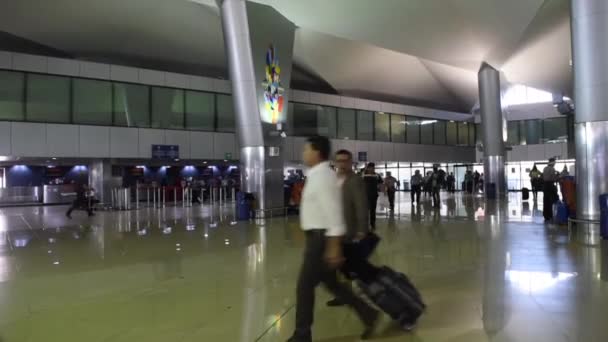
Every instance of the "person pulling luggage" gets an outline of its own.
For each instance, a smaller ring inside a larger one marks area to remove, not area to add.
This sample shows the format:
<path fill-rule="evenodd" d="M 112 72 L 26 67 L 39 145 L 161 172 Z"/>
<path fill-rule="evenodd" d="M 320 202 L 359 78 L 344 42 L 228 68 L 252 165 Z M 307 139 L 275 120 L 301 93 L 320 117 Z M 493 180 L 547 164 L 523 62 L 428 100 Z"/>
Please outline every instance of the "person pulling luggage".
<path fill-rule="evenodd" d="M 363 278 L 372 277 L 371 273 L 373 268 L 367 261 L 367 255 L 361 255 L 358 246 L 359 242 L 366 238 L 369 233 L 369 223 L 365 184 L 362 179 L 355 174 L 352 169 L 353 161 L 352 152 L 345 150 L 339 150 L 335 156 L 335 162 L 343 205 L 344 220 L 346 224 L 346 234 L 343 241 L 343 249 L 345 260 L 341 270 L 348 278 L 352 272 Z M 339 298 L 335 298 L 327 302 L 327 306 L 338 306 L 345 305 L 345 301 Z"/>
<path fill-rule="evenodd" d="M 342 198 L 336 175 L 331 169 L 328 160 L 330 155 L 331 143 L 327 137 L 316 136 L 308 139 L 303 152 L 303 161 L 310 168 L 302 197 L 300 219 L 301 227 L 306 237 L 304 256 L 297 283 L 295 316 L 295 331 L 287 342 L 312 342 L 312 333 L 311 329 L 313 322 L 315 298 L 315 289 L 321 282 L 333 295 L 341 299 L 355 311 L 366 328 L 360 337 L 365 340 L 372 334 L 379 317 L 379 312 L 370 306 L 354 294 L 352 290 L 338 282 L 336 269 L 340 267 L 343 262 L 342 245 L 343 237 L 346 233 L 342 204 Z"/>

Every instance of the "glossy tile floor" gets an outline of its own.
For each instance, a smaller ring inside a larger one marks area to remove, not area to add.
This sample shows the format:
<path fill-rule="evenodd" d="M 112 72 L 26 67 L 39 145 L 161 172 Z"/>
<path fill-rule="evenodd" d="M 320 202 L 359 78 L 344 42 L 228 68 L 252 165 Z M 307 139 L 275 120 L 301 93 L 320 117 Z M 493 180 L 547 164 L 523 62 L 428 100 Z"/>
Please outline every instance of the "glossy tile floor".
<path fill-rule="evenodd" d="M 0 208 L 0 342 L 41 341 L 147 341 L 210 341 L 217 342 L 260 341 L 285 341 L 292 332 L 294 321 L 294 289 L 304 236 L 299 230 L 297 217 L 272 219 L 254 224 L 234 222 L 232 209 L 206 206 L 189 208 L 142 209 L 128 212 L 100 212 L 91 220 L 82 212 L 74 212 L 74 220 L 66 220 L 63 207 Z M 522 203 L 518 194 L 512 194 L 507 204 L 486 203 L 480 198 L 462 194 L 444 195 L 441 209 L 435 212 L 428 203 L 412 208 L 408 194 L 401 194 L 396 214 L 391 218 L 380 205 L 379 234 L 384 238 L 372 260 L 407 273 L 420 289 L 428 305 L 428 310 L 413 333 L 402 332 L 384 316 L 374 341 L 552 341 L 608 341 L 608 258 L 607 247 L 583 245 L 569 241 L 564 227 L 545 226 L 534 203 Z M 355 341 L 362 328 L 352 313 L 343 308 L 328 308 L 323 304 L 329 297 L 325 290 L 318 289 L 314 341 Z"/>

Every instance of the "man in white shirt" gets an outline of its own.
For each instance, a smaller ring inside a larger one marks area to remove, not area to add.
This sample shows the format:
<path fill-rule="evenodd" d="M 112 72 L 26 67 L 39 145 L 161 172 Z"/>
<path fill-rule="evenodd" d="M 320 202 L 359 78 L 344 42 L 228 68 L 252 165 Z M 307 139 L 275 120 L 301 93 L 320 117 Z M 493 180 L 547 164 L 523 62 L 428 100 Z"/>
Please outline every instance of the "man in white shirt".
<path fill-rule="evenodd" d="M 302 197 L 300 217 L 302 230 L 306 232 L 306 243 L 303 262 L 301 267 L 297 285 L 296 324 L 295 332 L 288 342 L 312 342 L 312 328 L 315 299 L 315 289 L 319 283 L 323 283 L 332 294 L 354 309 L 366 327 L 361 338 L 366 339 L 371 335 L 379 316 L 378 312 L 356 296 L 353 292 L 338 281 L 336 270 L 344 261 L 341 248 L 342 239 L 346 232 L 342 204 L 342 193 L 339 187 L 337 177 L 331 169 L 328 161 L 331 148 L 329 139 L 317 136 L 309 138 L 303 152 L 303 159 L 306 165 L 310 167 Z"/>

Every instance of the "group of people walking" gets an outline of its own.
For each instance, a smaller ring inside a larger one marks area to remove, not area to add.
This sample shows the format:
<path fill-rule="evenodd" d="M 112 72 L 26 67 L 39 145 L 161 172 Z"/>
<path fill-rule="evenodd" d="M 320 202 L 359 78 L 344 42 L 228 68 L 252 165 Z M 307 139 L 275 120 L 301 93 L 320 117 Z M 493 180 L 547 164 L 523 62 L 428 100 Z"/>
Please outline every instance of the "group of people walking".
<path fill-rule="evenodd" d="M 375 212 L 379 190 L 383 185 L 393 208 L 397 181 L 389 173 L 384 180 L 376 173 L 374 163 L 368 164 L 361 178 L 353 170 L 353 160 L 352 153 L 346 150 L 340 150 L 335 155 L 336 173 L 330 168 L 330 141 L 324 137 L 310 137 L 304 147 L 303 157 L 304 163 L 310 168 L 302 194 L 300 213 L 301 228 L 305 233 L 306 239 L 304 255 L 297 283 L 295 332 L 287 342 L 312 342 L 312 328 L 315 299 L 315 288 L 321 283 L 334 295 L 334 299 L 328 302 L 328 306 L 348 306 L 356 312 L 364 327 L 361 339 L 367 339 L 372 335 L 380 313 L 360 297 L 354 293 L 349 284 L 339 281 L 338 276 L 339 271 L 348 276 L 354 274 L 361 279 L 372 279 L 379 271 L 367 261 L 367 256 L 360 254 L 353 245 L 364 240 L 375 228 Z M 413 326 L 415 319 L 411 319 L 407 326 Z"/>

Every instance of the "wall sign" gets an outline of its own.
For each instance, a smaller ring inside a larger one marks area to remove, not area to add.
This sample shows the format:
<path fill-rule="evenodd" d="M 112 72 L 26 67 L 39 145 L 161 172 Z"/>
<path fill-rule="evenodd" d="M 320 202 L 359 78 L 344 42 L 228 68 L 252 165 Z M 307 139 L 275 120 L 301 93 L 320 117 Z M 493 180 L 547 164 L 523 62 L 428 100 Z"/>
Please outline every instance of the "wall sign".
<path fill-rule="evenodd" d="M 369 161 L 367 159 L 367 152 L 365 151 L 361 151 L 363 152 L 358 152 L 358 161 L 361 162 L 365 162 Z"/>
<path fill-rule="evenodd" d="M 170 160 L 179 159 L 179 145 L 152 145 L 152 159 L 159 159 Z"/>
<path fill-rule="evenodd" d="M 282 119 L 281 117 L 283 109 L 284 99 L 284 93 L 285 89 L 282 86 L 280 78 L 281 74 L 281 70 L 278 57 L 274 47 L 271 43 L 266 53 L 265 78 L 262 84 L 264 91 L 264 97 L 265 107 L 261 116 L 262 121 L 273 124 L 278 124 Z"/>

